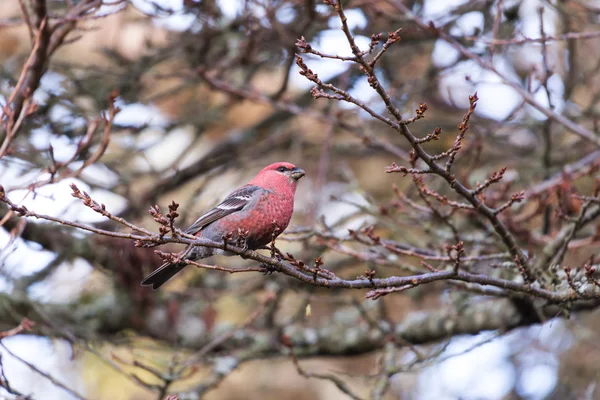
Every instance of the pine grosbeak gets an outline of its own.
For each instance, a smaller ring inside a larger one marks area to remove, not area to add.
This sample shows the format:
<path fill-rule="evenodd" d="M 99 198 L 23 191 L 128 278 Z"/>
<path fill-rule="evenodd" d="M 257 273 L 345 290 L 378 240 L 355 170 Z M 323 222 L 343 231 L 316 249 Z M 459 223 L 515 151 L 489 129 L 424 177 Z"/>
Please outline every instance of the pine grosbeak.
<path fill-rule="evenodd" d="M 290 163 L 280 162 L 269 165 L 259 172 L 257 176 L 248 183 L 231 193 L 219 204 L 196 220 L 185 232 L 203 238 L 218 242 L 222 242 L 225 236 L 231 235 L 230 242 L 235 243 L 243 241 L 244 247 L 253 250 L 263 247 L 287 227 L 292 216 L 294 203 L 294 196 L 298 180 L 305 176 L 305 171 Z M 188 264 L 182 263 L 170 263 L 166 262 L 142 281 L 142 286 L 151 286 L 156 290 Z M 219 249 L 190 245 L 181 254 L 186 259 L 197 260 L 209 257 L 215 254 L 234 255 Z"/>

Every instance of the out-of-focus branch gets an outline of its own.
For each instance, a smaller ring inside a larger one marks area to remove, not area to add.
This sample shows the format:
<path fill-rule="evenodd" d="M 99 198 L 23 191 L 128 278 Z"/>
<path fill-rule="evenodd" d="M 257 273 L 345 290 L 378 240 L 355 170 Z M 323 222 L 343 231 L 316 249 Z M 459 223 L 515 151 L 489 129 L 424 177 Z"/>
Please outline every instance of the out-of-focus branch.
<path fill-rule="evenodd" d="M 2 343 L 0 341 L 0 345 L 4 350 L 4 351 L 17 360 L 35 372 L 51 382 L 51 383 L 67 392 L 72 396 L 79 400 L 85 400 L 88 399 L 73 389 L 68 387 L 53 376 L 41 370 L 34 365 L 29 362 L 18 356 L 9 349 Z"/>
<path fill-rule="evenodd" d="M 566 179 L 573 180 L 579 177 L 590 173 L 590 171 L 600 165 L 600 150 L 591 153 L 570 164 L 568 164 L 562 167 L 560 172 L 558 172 L 549 178 L 540 182 L 529 188 L 525 192 L 525 197 L 529 198 L 550 190 L 557 186 Z"/>
<path fill-rule="evenodd" d="M 534 43 L 547 43 L 557 41 L 582 40 L 595 39 L 600 37 L 600 31 L 592 31 L 590 32 L 569 32 L 555 36 L 547 35 L 537 38 L 509 39 L 488 39 L 480 37 L 470 36 L 465 37 L 466 40 L 474 40 L 483 42 L 489 45 L 498 45 L 502 46 L 513 45 L 520 45 Z"/>
<path fill-rule="evenodd" d="M 181 345 L 203 351 L 202 357 L 219 354 L 224 347 L 228 349 L 228 356 L 242 362 L 253 359 L 284 355 L 288 353 L 287 347 L 293 348 L 294 354 L 299 357 L 334 355 L 351 355 L 364 354 L 380 348 L 390 339 L 377 327 L 361 320 L 349 324 L 343 320 L 331 318 L 324 325 L 316 327 L 304 327 L 300 324 L 292 324 L 281 327 L 281 331 L 255 325 L 246 328 L 244 323 L 233 335 L 215 336 L 199 331 L 195 338 L 186 332 L 187 339 Z M 72 327 L 71 332 L 81 338 L 100 338 L 115 331 L 131 330 L 143 335 L 168 341 L 174 330 L 187 328 L 156 322 L 153 316 L 160 315 L 160 309 L 167 305 L 156 302 L 157 309 L 151 310 L 143 325 L 136 325 L 128 310 L 130 305 L 124 302 L 118 305 L 123 312 L 115 312 L 115 304 L 106 301 L 102 296 L 67 305 L 24 303 L 5 295 L 0 295 L 0 321 L 10 324 L 16 316 L 10 308 L 35 319 L 39 308 L 54 323 Z M 462 309 L 459 315 L 451 305 L 434 310 L 409 313 L 400 321 L 394 322 L 389 330 L 398 341 L 415 345 L 433 343 L 455 335 L 474 334 L 487 330 L 499 330 L 505 331 L 535 323 L 535 321 L 524 319 L 520 312 L 507 300 L 501 299 L 470 303 Z M 192 321 L 200 317 L 196 312 L 179 316 Z M 549 317 L 558 311 L 557 307 L 551 306 L 544 310 Z M 42 331 L 51 336 L 57 332 Z M 584 309 L 594 305 L 581 304 Z M 334 333 L 341 331 L 347 334 L 341 335 Z M 87 318 L 93 313 L 94 318 Z M 221 373 L 219 381 L 224 378 Z M 210 345 L 218 342 L 218 346 Z"/>
<path fill-rule="evenodd" d="M 35 106 L 30 109 L 30 104 L 27 100 L 33 95 L 33 90 L 27 86 L 31 80 L 35 78 L 35 74 L 30 71 L 39 66 L 35 64 L 40 62 L 40 48 L 43 44 L 43 40 L 47 35 L 46 31 L 47 21 L 45 17 L 41 22 L 36 35 L 32 50 L 23 68 L 17 83 L 0 115 L 0 120 L 7 116 L 4 126 L 4 139 L 0 148 L 0 159 L 8 153 L 11 143 L 16 135 L 22 124 L 26 115 L 34 110 Z M 22 113 L 23 106 L 26 105 L 26 110 Z M 8 105 L 13 104 L 12 108 Z"/>
<path fill-rule="evenodd" d="M 35 111 L 35 106 L 29 102 L 34 93 L 39 86 L 42 77 L 47 70 L 50 58 L 63 43 L 65 38 L 88 13 L 102 4 L 102 0 L 84 0 L 71 7 L 64 17 L 53 23 L 48 22 L 46 0 L 31 0 L 32 15 L 30 20 L 26 8 L 23 7 L 24 16 L 31 30 L 36 32 L 32 49 L 16 85 L 0 115 L 0 119 L 7 116 L 4 126 L 3 144 L 0 148 L 0 159 L 6 154 L 25 117 Z"/>
<path fill-rule="evenodd" d="M 422 29 L 434 32 L 437 36 L 445 41 L 461 53 L 463 57 L 473 60 L 484 69 L 492 72 L 501 79 L 504 84 L 512 88 L 529 104 L 544 115 L 562 125 L 571 132 L 600 148 L 600 137 L 580 124 L 574 122 L 568 118 L 545 106 L 535 99 L 534 95 L 525 89 L 519 84 L 510 79 L 503 73 L 494 67 L 491 61 L 487 60 L 471 51 L 450 35 L 437 27 L 432 23 L 428 23 L 410 10 L 401 1 L 394 1 L 392 4 L 400 11 L 405 14 L 419 25 Z"/>
<path fill-rule="evenodd" d="M 35 319 L 36 309 L 41 309 L 51 320 L 64 323 L 73 328 L 73 333 L 83 338 L 99 337 L 114 331 L 131 329 L 154 338 L 168 340 L 170 336 L 170 331 L 177 327 L 166 325 L 155 325 L 150 315 L 144 325 L 136 327 L 129 314 L 128 304 L 122 304 L 123 312 L 115 313 L 114 305 L 100 297 L 80 304 L 76 302 L 71 305 L 24 303 L 5 294 L 0 296 L 0 313 L 2 324 L 14 324 L 15 314 L 10 311 L 10 307 Z M 424 344 L 443 339 L 451 335 L 466 334 L 476 334 L 483 330 L 512 329 L 518 326 L 534 323 L 523 319 L 507 301 L 501 299 L 474 303 L 465 308 L 460 318 L 452 306 L 428 312 L 421 311 L 410 314 L 391 331 L 411 344 Z M 361 339 L 355 343 L 338 342 L 341 338 L 328 335 L 317 335 L 324 340 L 313 347 L 310 342 L 311 335 L 305 336 L 304 329 L 313 329 L 300 326 L 289 326 L 284 328 L 283 334 L 287 336 L 297 351 L 297 355 L 306 356 L 311 355 L 358 354 L 374 350 L 383 338 L 379 329 L 375 329 L 377 334 L 362 326 L 354 326 L 360 333 Z M 247 346 L 253 347 L 260 343 L 268 348 L 276 344 L 279 340 L 273 342 L 263 336 L 277 334 L 269 331 L 258 333 L 242 331 L 228 339 L 233 345 L 247 343 L 249 338 L 253 342 Z M 194 348 L 202 348 L 213 339 L 206 337 L 207 343 L 190 340 L 181 344 Z M 594 308 L 600 301 L 596 300 L 588 303 L 575 304 L 573 310 Z M 550 315 L 557 312 L 557 306 L 549 306 L 544 309 Z M 93 309 L 95 314 L 93 319 L 84 319 Z M 277 346 L 268 351 L 279 354 L 281 348 Z M 199 318 L 199 316 L 185 315 L 186 318 Z M 157 303 L 156 307 L 165 307 L 166 304 Z M 327 325 L 321 329 L 334 329 Z M 329 320 L 328 323 L 335 324 L 335 320 Z"/>
<path fill-rule="evenodd" d="M 69 169 L 70 165 L 86 150 L 90 148 L 93 142 L 94 135 L 99 127 L 101 119 L 97 118 L 89 122 L 86 133 L 79 141 L 75 150 L 70 158 L 62 162 L 56 162 L 52 156 L 52 164 L 46 168 L 51 177 L 37 181 L 22 188 L 15 187 L 5 188 L 9 191 L 17 189 L 27 189 L 31 191 L 48 184 L 55 183 L 65 179 L 79 177 L 86 168 L 94 164 L 104 155 L 109 144 L 111 131 L 114 119 L 120 109 L 113 104 L 116 98 L 116 92 L 109 97 L 109 106 L 108 115 L 103 115 L 102 119 L 104 126 L 98 148 L 88 157 L 84 161 L 77 169 Z"/>
<path fill-rule="evenodd" d="M 31 329 L 35 324 L 31 321 L 26 318 L 24 318 L 18 326 L 14 328 L 4 332 L 0 331 L 0 340 L 7 337 L 16 335 L 24 331 L 26 331 L 31 330 Z"/>
<path fill-rule="evenodd" d="M 363 399 L 354 393 L 347 383 L 337 376 L 333 374 L 327 373 L 319 373 L 308 371 L 302 368 L 297 358 L 291 349 L 292 353 L 292 361 L 298 373 L 302 376 L 306 378 L 312 378 L 329 381 L 333 383 L 341 392 L 345 394 L 352 399 L 357 400 L 361 400 Z"/>
<path fill-rule="evenodd" d="M 279 110 L 288 112 L 292 114 L 316 119 L 333 126 L 338 126 L 343 129 L 352 132 L 361 138 L 369 146 L 381 149 L 394 155 L 400 159 L 407 159 L 408 155 L 404 150 L 396 146 L 383 138 L 376 135 L 368 135 L 364 133 L 360 126 L 347 122 L 342 118 L 338 118 L 306 108 L 301 107 L 297 104 L 280 100 L 275 100 L 257 91 L 235 87 L 224 81 L 219 79 L 209 72 L 199 68 L 197 72 L 200 77 L 209 84 L 209 86 L 215 90 L 238 97 L 270 105 Z"/>
<path fill-rule="evenodd" d="M 29 58 L 23 69 L 22 78 L 15 89 L 14 94 L 9 100 L 7 107 L 12 104 L 11 119 L 14 121 L 18 120 L 24 105 L 26 99 L 30 98 L 39 85 L 39 83 L 45 71 L 50 54 L 48 48 L 50 41 L 52 29 L 47 22 L 47 9 L 45 0 L 34 0 L 32 3 L 33 17 L 32 24 L 36 32 L 34 44 Z"/>

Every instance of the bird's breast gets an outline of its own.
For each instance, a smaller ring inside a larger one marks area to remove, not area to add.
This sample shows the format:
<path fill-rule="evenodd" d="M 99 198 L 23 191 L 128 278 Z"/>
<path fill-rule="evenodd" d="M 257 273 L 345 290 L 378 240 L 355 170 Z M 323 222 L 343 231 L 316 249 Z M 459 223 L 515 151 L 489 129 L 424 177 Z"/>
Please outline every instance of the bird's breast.
<path fill-rule="evenodd" d="M 291 219 L 293 211 L 293 197 L 286 196 L 282 196 L 272 193 L 267 193 L 261 197 L 254 209 L 243 212 L 247 215 L 240 215 L 238 222 L 239 232 L 233 232 L 234 237 L 239 237 L 239 234 L 246 235 L 246 244 L 249 248 L 254 249 L 264 246 L 270 243 L 274 236 L 277 236 L 286 229 Z"/>

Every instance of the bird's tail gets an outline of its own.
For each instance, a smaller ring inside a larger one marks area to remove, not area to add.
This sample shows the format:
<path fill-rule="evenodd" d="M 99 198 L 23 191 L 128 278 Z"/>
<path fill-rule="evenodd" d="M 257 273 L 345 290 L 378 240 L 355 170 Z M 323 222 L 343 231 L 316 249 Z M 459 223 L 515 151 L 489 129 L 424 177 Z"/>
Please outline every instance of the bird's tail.
<path fill-rule="evenodd" d="M 167 262 L 154 271 L 145 278 L 141 283 L 142 286 L 151 286 L 155 290 L 159 288 L 176 274 L 184 268 L 188 264 L 182 263 L 177 263 L 175 264 Z"/>

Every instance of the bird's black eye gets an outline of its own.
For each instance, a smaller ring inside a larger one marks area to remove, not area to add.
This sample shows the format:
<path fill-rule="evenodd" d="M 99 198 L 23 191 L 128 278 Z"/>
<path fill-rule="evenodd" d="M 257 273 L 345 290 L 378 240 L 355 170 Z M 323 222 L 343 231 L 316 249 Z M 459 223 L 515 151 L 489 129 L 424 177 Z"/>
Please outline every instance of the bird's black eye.
<path fill-rule="evenodd" d="M 287 171 L 287 168 L 282 166 L 283 167 L 279 167 L 277 170 L 280 172 L 284 172 Z"/>

